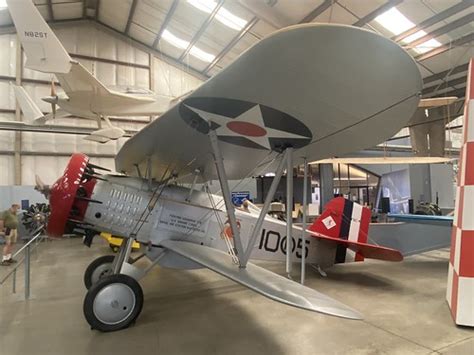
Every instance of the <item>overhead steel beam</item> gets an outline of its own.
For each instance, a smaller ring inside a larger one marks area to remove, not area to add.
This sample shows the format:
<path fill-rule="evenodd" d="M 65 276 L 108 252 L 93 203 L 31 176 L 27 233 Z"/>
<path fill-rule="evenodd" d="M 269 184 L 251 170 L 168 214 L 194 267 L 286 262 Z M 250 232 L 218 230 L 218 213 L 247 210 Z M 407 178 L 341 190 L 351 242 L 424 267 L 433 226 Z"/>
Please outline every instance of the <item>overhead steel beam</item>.
<path fill-rule="evenodd" d="M 312 21 L 325 11 L 331 6 L 337 2 L 337 0 L 325 0 L 324 2 L 317 7 L 307 15 L 301 20 L 297 23 L 299 24 L 308 23 Z"/>
<path fill-rule="evenodd" d="M 465 84 L 467 80 L 467 76 L 464 76 L 459 78 L 451 80 L 441 84 L 428 87 L 424 89 L 423 88 L 422 94 L 423 96 L 437 91 L 440 89 L 448 87 L 446 86 L 451 86 L 453 87 L 459 85 Z"/>
<path fill-rule="evenodd" d="M 443 93 L 443 96 L 449 97 L 450 96 L 455 96 L 459 98 L 463 98 L 465 97 L 466 87 L 464 87 L 462 88 L 453 90 L 449 92 Z"/>
<path fill-rule="evenodd" d="M 193 37 L 188 46 L 178 59 L 178 61 L 182 62 L 192 48 L 197 42 L 210 24 L 213 20 L 223 5 L 225 0 L 219 0 L 213 11 L 211 13 L 207 18 Z"/>
<path fill-rule="evenodd" d="M 380 15 L 403 2 L 403 0 L 389 0 L 389 1 L 382 5 L 363 17 L 353 24 L 353 26 L 360 27 L 362 27 L 373 20 Z"/>
<path fill-rule="evenodd" d="M 432 31 L 421 37 L 407 44 L 411 47 L 415 47 L 433 38 L 435 38 L 452 31 L 455 29 L 470 23 L 474 21 L 474 13 L 471 13 L 445 25 L 437 29 Z"/>
<path fill-rule="evenodd" d="M 87 16 L 87 0 L 84 0 L 82 1 L 83 5 L 83 11 L 82 16 L 84 20 Z"/>
<path fill-rule="evenodd" d="M 99 20 L 100 0 L 96 0 L 95 16 L 94 17 L 97 22 Z"/>
<path fill-rule="evenodd" d="M 459 38 L 449 43 L 447 43 L 430 51 L 423 54 L 418 55 L 418 56 L 414 58 L 418 61 L 423 61 L 430 58 L 434 57 L 451 49 L 455 47 L 461 46 L 470 42 L 474 41 L 474 33 L 471 33 L 467 35 Z"/>
<path fill-rule="evenodd" d="M 169 9 L 162 24 L 152 45 L 153 48 L 157 48 L 156 47 L 161 38 L 162 34 L 168 25 L 172 18 L 176 9 L 179 4 L 179 0 L 174 0 Z"/>
<path fill-rule="evenodd" d="M 468 8 L 473 5 L 472 0 L 463 0 L 463 1 L 431 17 L 412 28 L 392 38 L 395 41 L 400 41 L 405 38 L 421 30 L 423 30 L 454 15 Z"/>
<path fill-rule="evenodd" d="M 238 43 L 238 41 L 246 35 L 259 20 L 257 16 L 254 16 L 247 24 L 232 40 L 215 58 L 201 73 L 206 76 L 210 70 Z"/>
<path fill-rule="evenodd" d="M 136 8 L 138 1 L 139 0 L 133 0 L 132 4 L 131 5 L 127 22 L 124 32 L 125 35 L 128 35 L 133 18 Z"/>
<path fill-rule="evenodd" d="M 48 0 L 47 3 L 48 15 L 50 19 L 50 20 L 54 21 L 54 14 L 53 9 L 52 0 Z"/>
<path fill-rule="evenodd" d="M 94 22 L 93 23 L 101 30 L 106 32 L 117 38 L 123 40 L 137 48 L 146 52 L 151 53 L 161 60 L 191 75 L 192 75 L 201 80 L 206 80 L 210 77 L 203 75 L 203 73 L 192 68 L 188 66 L 183 66 L 183 64 L 178 62 L 176 59 L 166 54 L 155 48 L 152 48 L 150 45 L 133 38 L 126 36 L 120 31 L 108 25 L 101 22 Z"/>
<path fill-rule="evenodd" d="M 468 70 L 469 63 L 465 63 L 465 64 L 460 65 L 448 70 L 438 73 L 432 75 L 424 78 L 423 80 L 423 84 L 425 84 L 425 85 L 434 81 L 441 80 L 443 80 L 449 76 L 464 72 Z"/>

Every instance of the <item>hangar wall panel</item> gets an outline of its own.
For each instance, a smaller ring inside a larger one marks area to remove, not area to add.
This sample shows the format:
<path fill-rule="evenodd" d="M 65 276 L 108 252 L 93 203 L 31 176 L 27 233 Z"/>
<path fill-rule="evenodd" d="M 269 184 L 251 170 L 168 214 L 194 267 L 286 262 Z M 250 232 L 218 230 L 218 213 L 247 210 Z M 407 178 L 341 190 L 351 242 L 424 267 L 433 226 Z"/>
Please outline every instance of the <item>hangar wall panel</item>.
<path fill-rule="evenodd" d="M 15 133 L 10 131 L 0 131 L 0 151 L 13 152 L 14 150 L 14 137 Z M 4 120 L 10 121 L 14 120 L 14 114 L 10 114 L 2 113 L 1 115 L 1 119 Z M 0 165 L 0 167 L 3 171 L 3 165 Z"/>
<path fill-rule="evenodd" d="M 0 46 L 2 55 L 0 57 L 0 75 L 11 76 L 15 76 L 15 71 L 16 63 L 15 65 L 16 57 L 16 34 L 11 34 L 9 35 L 4 35 L 0 36 Z"/>

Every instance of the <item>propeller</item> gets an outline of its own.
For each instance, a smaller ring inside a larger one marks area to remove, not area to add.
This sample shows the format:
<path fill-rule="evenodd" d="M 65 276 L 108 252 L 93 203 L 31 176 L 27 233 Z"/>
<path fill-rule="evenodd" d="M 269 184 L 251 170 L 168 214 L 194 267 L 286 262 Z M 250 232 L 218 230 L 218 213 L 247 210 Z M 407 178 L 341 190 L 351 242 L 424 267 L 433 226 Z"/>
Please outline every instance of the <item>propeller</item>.
<path fill-rule="evenodd" d="M 35 175 L 35 182 L 36 184 L 34 189 L 41 193 L 48 199 L 50 194 L 50 186 L 45 184 L 38 175 Z"/>

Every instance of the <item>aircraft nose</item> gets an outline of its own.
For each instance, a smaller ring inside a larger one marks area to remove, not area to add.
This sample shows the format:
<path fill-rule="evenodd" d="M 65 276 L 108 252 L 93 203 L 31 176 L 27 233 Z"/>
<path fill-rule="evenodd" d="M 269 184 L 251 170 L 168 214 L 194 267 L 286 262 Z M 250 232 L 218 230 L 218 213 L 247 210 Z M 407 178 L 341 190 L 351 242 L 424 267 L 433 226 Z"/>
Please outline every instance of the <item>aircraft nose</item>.
<path fill-rule="evenodd" d="M 46 229 L 47 234 L 51 237 L 61 237 L 66 233 L 71 232 L 75 225 L 80 224 L 83 220 L 86 211 L 97 179 L 94 174 L 93 165 L 89 163 L 89 157 L 80 153 L 74 153 L 71 157 L 63 174 L 50 188 L 49 199 L 51 211 Z"/>

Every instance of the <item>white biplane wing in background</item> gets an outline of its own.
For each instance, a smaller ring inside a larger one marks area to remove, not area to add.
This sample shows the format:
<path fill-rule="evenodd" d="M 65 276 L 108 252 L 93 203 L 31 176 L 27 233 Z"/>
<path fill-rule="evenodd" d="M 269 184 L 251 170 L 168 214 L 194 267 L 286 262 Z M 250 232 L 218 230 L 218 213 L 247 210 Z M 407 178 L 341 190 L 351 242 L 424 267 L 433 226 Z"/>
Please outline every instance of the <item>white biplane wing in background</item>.
<path fill-rule="evenodd" d="M 159 179 L 169 167 L 181 175 L 200 169 L 205 180 L 216 176 L 207 134 L 210 124 L 218 136 L 229 180 L 243 178 L 266 159 L 270 160 L 286 147 L 291 146 L 295 149 L 295 157 L 305 157 L 310 161 L 336 156 L 374 146 L 391 137 L 407 124 L 418 106 L 422 83 L 419 71 L 412 57 L 393 42 L 370 31 L 343 25 L 309 24 L 283 29 L 267 37 L 245 52 L 232 63 L 125 143 L 116 158 L 116 169 L 134 175 L 138 164 L 144 169 L 150 157 L 153 177 Z"/>
<path fill-rule="evenodd" d="M 69 115 L 69 113 L 61 109 L 56 111 L 53 118 L 53 113 L 51 113 L 44 115 L 36 104 L 31 98 L 23 87 L 14 85 L 13 87 L 17 101 L 24 116 L 29 124 L 38 125 L 44 125 L 49 121 L 55 118 L 63 117 Z M 118 127 L 113 126 L 108 119 L 105 122 L 107 127 L 101 127 L 97 130 L 93 131 L 83 139 L 100 143 L 106 143 L 111 140 L 115 140 L 125 135 L 125 131 Z"/>

